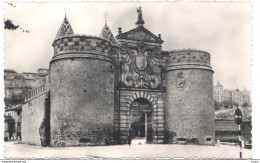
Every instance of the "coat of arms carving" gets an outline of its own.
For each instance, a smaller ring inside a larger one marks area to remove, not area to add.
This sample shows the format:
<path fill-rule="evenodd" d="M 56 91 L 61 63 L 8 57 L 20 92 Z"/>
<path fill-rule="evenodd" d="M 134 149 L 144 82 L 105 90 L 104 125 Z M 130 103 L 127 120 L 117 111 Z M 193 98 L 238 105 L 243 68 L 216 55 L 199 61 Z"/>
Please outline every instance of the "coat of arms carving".
<path fill-rule="evenodd" d="M 135 60 L 136 66 L 139 71 L 144 71 L 147 66 L 147 56 L 148 52 L 147 51 L 142 53 L 140 53 L 138 54 L 136 50 L 134 50 L 135 56 Z"/>
<path fill-rule="evenodd" d="M 122 81 L 124 81 L 126 85 L 130 87 L 145 88 L 155 88 L 159 83 L 158 84 L 160 77 L 160 69 L 161 59 L 157 48 L 148 48 L 144 46 L 137 46 L 139 47 L 134 47 L 122 48 L 120 52 L 121 56 L 122 64 Z"/>
<path fill-rule="evenodd" d="M 186 82 L 183 72 L 179 72 L 177 75 L 177 87 L 180 88 L 184 88 L 186 84 Z"/>

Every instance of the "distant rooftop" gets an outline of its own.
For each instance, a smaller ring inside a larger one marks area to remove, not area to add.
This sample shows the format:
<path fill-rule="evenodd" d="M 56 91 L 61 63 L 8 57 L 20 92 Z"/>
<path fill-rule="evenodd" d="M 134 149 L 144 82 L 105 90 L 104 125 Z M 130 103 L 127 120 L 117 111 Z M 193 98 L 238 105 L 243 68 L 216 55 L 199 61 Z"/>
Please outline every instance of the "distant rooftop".
<path fill-rule="evenodd" d="M 4 69 L 4 72 L 14 73 L 18 73 L 14 70 L 12 69 Z"/>
<path fill-rule="evenodd" d="M 26 72 L 22 72 L 22 74 L 36 74 L 38 73 Z"/>
<path fill-rule="evenodd" d="M 5 111 L 16 110 L 21 110 L 22 108 L 22 104 L 16 104 L 18 105 L 14 105 L 6 107 L 5 106 Z"/>
<path fill-rule="evenodd" d="M 220 83 L 218 80 L 216 86 L 219 87 L 223 87 Z"/>
<path fill-rule="evenodd" d="M 236 86 L 236 89 L 223 89 L 229 91 L 243 92 L 251 92 L 245 88 L 244 87 L 243 91 L 240 91 Z M 214 87 L 224 87 L 223 84 L 222 86 L 218 80 L 217 83 Z"/>

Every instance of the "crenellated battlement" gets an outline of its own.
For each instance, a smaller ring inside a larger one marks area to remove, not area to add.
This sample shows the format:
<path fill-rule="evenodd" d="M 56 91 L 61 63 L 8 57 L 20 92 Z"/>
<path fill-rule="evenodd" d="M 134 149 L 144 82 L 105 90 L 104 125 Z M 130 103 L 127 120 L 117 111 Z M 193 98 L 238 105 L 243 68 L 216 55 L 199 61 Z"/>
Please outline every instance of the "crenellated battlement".
<path fill-rule="evenodd" d="M 56 38 L 55 39 L 53 43 L 54 46 L 55 42 L 59 40 L 64 38 L 77 37 L 87 37 L 101 39 L 105 40 L 109 42 L 109 40 L 105 38 L 100 37 L 95 35 L 85 34 L 69 34 L 71 35 L 61 36 L 60 36 Z"/>
<path fill-rule="evenodd" d="M 167 68 L 169 70 L 173 68 L 179 68 L 180 66 L 188 68 L 196 68 L 194 67 L 200 68 L 204 68 L 212 70 L 210 64 L 210 54 L 207 52 L 199 50 L 193 49 L 181 49 L 183 50 L 178 50 L 168 51 L 166 55 L 165 56 Z"/>
<path fill-rule="evenodd" d="M 108 54 L 110 53 L 111 43 L 107 40 L 96 36 L 88 35 L 74 35 L 72 36 L 68 36 L 57 39 L 55 41 L 53 44 L 54 50 L 54 55 L 58 55 L 66 52 L 70 52 L 87 51 L 92 51 L 103 52 Z"/>
<path fill-rule="evenodd" d="M 48 90 L 49 92 L 49 88 L 48 84 L 43 84 L 45 85 L 42 85 L 36 88 L 31 91 L 25 96 L 25 101 L 24 99 L 25 103 L 26 103 L 31 100 L 46 93 Z"/>
<path fill-rule="evenodd" d="M 69 36 L 59 37 L 55 40 L 53 44 L 54 50 L 54 56 L 52 60 L 53 61 L 58 59 L 67 58 L 74 58 L 72 57 L 78 58 L 76 57 L 85 58 L 101 59 L 104 60 L 111 61 L 112 57 L 111 52 L 111 46 L 112 46 L 109 40 L 95 36 L 89 35 L 71 35 Z"/>

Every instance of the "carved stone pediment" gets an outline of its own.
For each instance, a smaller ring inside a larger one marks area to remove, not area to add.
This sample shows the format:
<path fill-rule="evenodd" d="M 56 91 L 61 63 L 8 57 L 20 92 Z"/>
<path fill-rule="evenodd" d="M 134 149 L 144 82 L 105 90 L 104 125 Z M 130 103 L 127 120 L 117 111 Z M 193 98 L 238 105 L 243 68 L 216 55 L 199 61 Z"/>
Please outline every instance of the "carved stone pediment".
<path fill-rule="evenodd" d="M 118 39 L 122 39 L 133 40 L 140 41 L 140 43 L 145 42 L 152 42 L 162 44 L 163 42 L 163 40 L 152 33 L 148 30 L 142 26 L 141 26 L 139 27 L 138 27 L 134 29 L 127 32 L 121 34 L 116 37 Z"/>

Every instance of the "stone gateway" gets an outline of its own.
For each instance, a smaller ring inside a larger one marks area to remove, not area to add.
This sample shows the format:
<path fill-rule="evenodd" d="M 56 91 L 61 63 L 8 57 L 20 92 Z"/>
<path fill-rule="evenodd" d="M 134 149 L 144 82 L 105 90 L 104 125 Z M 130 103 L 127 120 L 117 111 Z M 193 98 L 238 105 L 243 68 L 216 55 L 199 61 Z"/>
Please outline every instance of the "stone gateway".
<path fill-rule="evenodd" d="M 155 35 L 144 27 L 142 9 L 138 7 L 137 14 L 136 28 L 126 32 L 119 28 L 118 34 L 115 38 L 106 23 L 99 37 L 75 34 L 66 16 L 52 45 L 54 49 L 54 55 L 50 63 L 50 71 L 45 83 L 29 93 L 26 97 L 23 107 L 22 134 L 22 141 L 25 143 L 46 146 L 71 146 L 84 144 L 99 145 L 127 144 L 129 139 L 145 139 L 146 143 L 172 143 L 184 140 L 188 142 L 211 145 L 215 143 L 214 109 L 213 86 L 213 71 L 210 65 L 210 53 L 203 51 L 190 49 L 167 51 L 162 50 L 163 41 L 160 34 Z"/>

